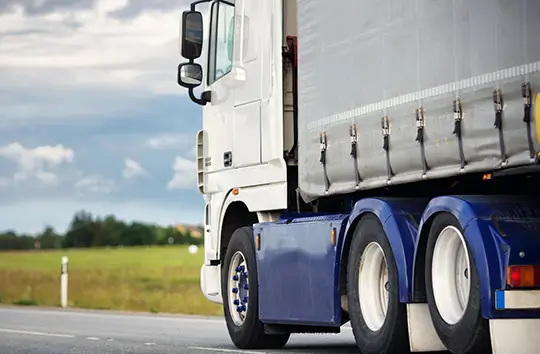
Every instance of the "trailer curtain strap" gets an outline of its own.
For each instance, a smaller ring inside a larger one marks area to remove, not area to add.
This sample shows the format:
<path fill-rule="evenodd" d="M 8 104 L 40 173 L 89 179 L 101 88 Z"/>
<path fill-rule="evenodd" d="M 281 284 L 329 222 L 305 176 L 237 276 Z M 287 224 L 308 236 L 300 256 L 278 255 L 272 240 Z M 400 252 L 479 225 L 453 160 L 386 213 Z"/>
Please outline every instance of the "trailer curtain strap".
<path fill-rule="evenodd" d="M 351 156 L 353 160 L 355 177 L 356 183 L 356 188 L 358 188 L 361 182 L 361 178 L 360 173 L 358 168 L 357 151 L 357 144 L 358 140 L 357 129 L 355 124 L 354 124 L 349 127 L 349 132 L 351 144 L 351 149 L 350 156 Z"/>
<path fill-rule="evenodd" d="M 458 146 L 460 158 L 461 171 L 465 168 L 466 164 L 464 153 L 463 143 L 462 124 L 461 126 L 463 116 L 462 111 L 461 102 L 459 98 L 455 98 L 453 102 L 454 122 L 454 129 L 453 133 L 456 137 L 458 142 Z"/>
<path fill-rule="evenodd" d="M 531 100 L 532 92 L 529 81 L 522 84 L 522 95 L 524 102 L 524 114 L 523 121 L 526 125 L 528 142 L 530 156 L 531 160 L 536 160 L 536 152 L 534 146 L 532 135 L 531 122 L 531 112 L 532 98 Z"/>
<path fill-rule="evenodd" d="M 390 125 L 388 116 L 384 116 L 381 120 L 381 125 L 383 137 L 383 149 L 386 153 L 387 178 L 387 183 L 389 183 L 394 174 L 393 173 L 391 166 L 390 159 L 390 151 L 389 153 L 390 143 L 389 139 L 390 133 Z"/>
<path fill-rule="evenodd" d="M 499 134 L 499 140 L 501 159 L 502 165 L 506 164 L 507 160 L 506 150 L 504 138 L 503 127 L 503 116 L 502 116 L 504 104 L 502 94 L 499 88 L 493 92 L 493 101 L 495 113 L 495 117 L 494 126 L 498 130 Z"/>
<path fill-rule="evenodd" d="M 326 160 L 327 140 L 326 133 L 324 132 L 320 134 L 320 162 L 322 163 L 325 183 L 325 192 L 327 193 L 330 187 L 330 183 L 327 172 Z"/>
<path fill-rule="evenodd" d="M 417 132 L 416 141 L 420 143 L 421 156 L 423 168 L 423 174 L 425 175 L 429 169 L 426 158 L 425 154 L 424 135 L 425 120 L 424 115 L 423 107 L 416 110 L 416 118 Z"/>

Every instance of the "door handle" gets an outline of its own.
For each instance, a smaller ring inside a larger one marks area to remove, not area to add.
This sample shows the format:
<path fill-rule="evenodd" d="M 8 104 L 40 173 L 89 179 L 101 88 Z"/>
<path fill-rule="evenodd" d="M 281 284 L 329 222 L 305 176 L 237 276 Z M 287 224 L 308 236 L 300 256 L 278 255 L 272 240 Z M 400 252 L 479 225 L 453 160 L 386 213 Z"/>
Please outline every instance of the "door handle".
<path fill-rule="evenodd" d="M 224 167 L 228 167 L 232 166 L 232 152 L 229 151 L 224 153 Z"/>

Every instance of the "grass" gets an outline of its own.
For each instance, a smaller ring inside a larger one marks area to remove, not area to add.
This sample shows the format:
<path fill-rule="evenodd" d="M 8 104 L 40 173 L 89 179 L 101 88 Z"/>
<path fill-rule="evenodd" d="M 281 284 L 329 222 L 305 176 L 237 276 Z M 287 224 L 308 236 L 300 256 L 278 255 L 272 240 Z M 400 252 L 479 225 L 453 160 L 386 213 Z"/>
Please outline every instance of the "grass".
<path fill-rule="evenodd" d="M 190 255 L 185 246 L 166 246 L 164 247 L 141 247 L 46 251 L 4 252 L 0 253 L 0 303 L 20 305 L 58 306 L 60 301 L 60 262 L 62 256 L 69 256 L 68 302 L 70 307 L 151 312 L 156 313 L 160 312 L 205 315 L 221 315 L 222 311 L 220 306 L 206 300 L 200 290 L 199 280 L 200 268 L 203 261 L 203 253 L 199 251 L 196 255 Z"/>

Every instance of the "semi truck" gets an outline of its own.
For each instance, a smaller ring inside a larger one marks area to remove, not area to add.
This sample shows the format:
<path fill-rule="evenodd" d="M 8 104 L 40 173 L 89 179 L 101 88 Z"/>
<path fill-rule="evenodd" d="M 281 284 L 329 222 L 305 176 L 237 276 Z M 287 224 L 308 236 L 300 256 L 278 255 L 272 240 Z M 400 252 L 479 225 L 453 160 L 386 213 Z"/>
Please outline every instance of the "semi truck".
<path fill-rule="evenodd" d="M 180 48 L 184 61 L 178 67 L 177 82 L 202 109 L 202 128 L 197 134 L 197 185 L 204 198 L 204 261 L 200 274 L 202 294 L 210 301 L 222 304 L 230 339 L 239 350 L 283 348 L 293 333 L 337 333 L 349 322 L 360 353 L 366 354 L 441 351 L 456 353 L 540 353 L 540 202 L 538 198 L 540 140 L 540 0 L 417 0 L 413 1 L 381 0 L 198 0 L 182 14 Z"/>

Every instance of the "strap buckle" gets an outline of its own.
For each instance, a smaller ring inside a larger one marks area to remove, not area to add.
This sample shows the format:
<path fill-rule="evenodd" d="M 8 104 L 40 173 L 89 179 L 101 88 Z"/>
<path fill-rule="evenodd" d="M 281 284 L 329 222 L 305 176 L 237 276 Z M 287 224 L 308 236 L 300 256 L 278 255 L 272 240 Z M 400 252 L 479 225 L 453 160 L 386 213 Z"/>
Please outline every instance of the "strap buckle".
<path fill-rule="evenodd" d="M 355 124 L 354 124 L 349 127 L 350 141 L 352 145 L 355 145 L 357 142 L 358 141 L 357 136 L 357 129 Z"/>
<path fill-rule="evenodd" d="M 419 129 L 423 129 L 425 125 L 424 111 L 422 106 L 421 108 L 416 109 L 416 124 Z"/>
<path fill-rule="evenodd" d="M 320 150 L 321 152 L 325 152 L 327 149 L 327 139 L 325 131 L 320 134 Z"/>
<path fill-rule="evenodd" d="M 502 95 L 500 89 L 498 89 L 493 92 L 493 100 L 495 112 L 500 113 L 503 111 Z"/>
<path fill-rule="evenodd" d="M 459 98 L 457 98 L 453 100 L 453 106 L 454 120 L 457 122 L 461 121 L 463 117 L 462 112 L 461 102 Z"/>
<path fill-rule="evenodd" d="M 522 96 L 524 100 L 524 104 L 526 107 L 530 107 L 532 103 L 531 96 L 531 87 L 529 82 L 527 82 L 522 84 Z"/>
<path fill-rule="evenodd" d="M 384 137 L 388 137 L 390 134 L 390 128 L 389 119 L 387 115 L 383 116 L 381 122 L 382 133 Z"/>

